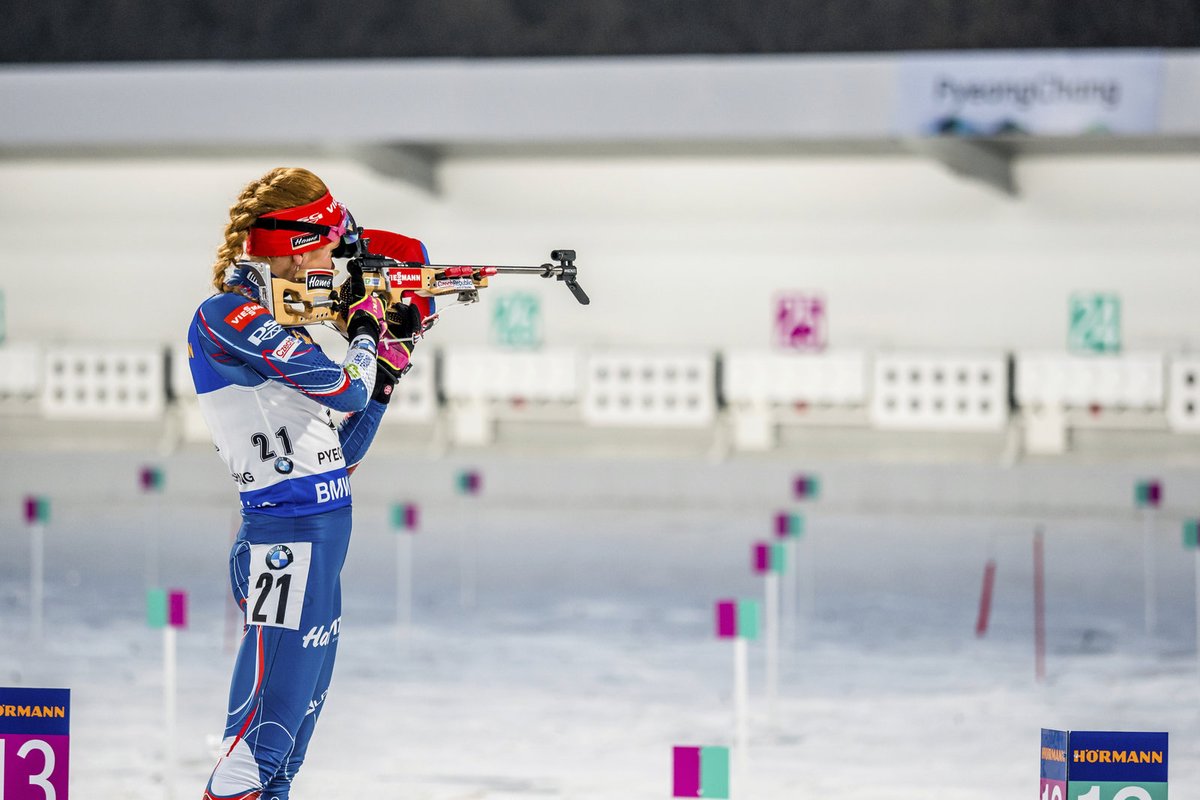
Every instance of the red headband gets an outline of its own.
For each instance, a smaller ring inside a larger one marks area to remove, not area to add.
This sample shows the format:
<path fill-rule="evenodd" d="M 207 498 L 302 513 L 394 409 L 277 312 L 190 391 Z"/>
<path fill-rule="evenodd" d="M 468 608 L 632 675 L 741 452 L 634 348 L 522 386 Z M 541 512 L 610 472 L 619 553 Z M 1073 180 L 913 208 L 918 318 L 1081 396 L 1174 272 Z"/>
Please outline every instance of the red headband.
<path fill-rule="evenodd" d="M 281 210 L 262 215 L 251 225 L 246 242 L 246 252 L 251 255 L 262 256 L 283 256 L 302 253 L 316 249 L 341 238 L 348 228 L 348 215 L 343 205 L 326 192 L 323 196 L 308 204 Z"/>

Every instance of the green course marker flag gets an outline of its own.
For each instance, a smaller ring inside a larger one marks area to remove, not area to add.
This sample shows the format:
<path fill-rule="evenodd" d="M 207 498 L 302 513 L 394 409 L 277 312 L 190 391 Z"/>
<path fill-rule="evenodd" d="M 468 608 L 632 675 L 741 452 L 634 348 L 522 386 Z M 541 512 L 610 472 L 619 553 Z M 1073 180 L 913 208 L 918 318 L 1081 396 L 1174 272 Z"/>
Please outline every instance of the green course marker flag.
<path fill-rule="evenodd" d="M 149 627 L 159 629 L 166 627 L 168 623 L 168 596 L 164 589 L 147 589 L 147 622 Z"/>

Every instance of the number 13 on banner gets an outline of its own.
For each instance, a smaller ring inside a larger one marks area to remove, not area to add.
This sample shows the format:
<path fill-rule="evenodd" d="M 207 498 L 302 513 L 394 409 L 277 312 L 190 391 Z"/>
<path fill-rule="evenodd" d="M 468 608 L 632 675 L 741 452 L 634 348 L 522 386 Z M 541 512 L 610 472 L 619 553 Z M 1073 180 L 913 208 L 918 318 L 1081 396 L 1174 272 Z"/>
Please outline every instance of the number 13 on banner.
<path fill-rule="evenodd" d="M 69 724 L 69 689 L 0 688 L 0 800 L 68 800 Z"/>
<path fill-rule="evenodd" d="M 1091 785 L 1086 793 L 1077 794 L 1076 800 L 1158 800 L 1166 797 L 1165 791 L 1157 795 L 1151 793 L 1147 788 L 1139 786 L 1124 786 L 1112 783 Z M 1072 792 L 1074 793 L 1082 790 L 1083 786 L 1072 786 Z"/>

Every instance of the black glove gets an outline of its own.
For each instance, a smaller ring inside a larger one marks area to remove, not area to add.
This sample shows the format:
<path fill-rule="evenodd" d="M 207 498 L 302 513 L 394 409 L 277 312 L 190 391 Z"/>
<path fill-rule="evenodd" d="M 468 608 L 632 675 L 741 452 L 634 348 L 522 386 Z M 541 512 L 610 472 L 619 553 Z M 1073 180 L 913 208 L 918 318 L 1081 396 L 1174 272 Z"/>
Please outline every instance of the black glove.
<path fill-rule="evenodd" d="M 378 340 L 382 332 L 383 302 L 368 295 L 361 272 L 354 271 L 342 285 L 339 297 L 340 304 L 346 317 L 347 336 L 351 340 L 357 336 L 365 333 Z"/>
<path fill-rule="evenodd" d="M 387 310 L 385 330 L 381 334 L 378 345 L 376 382 L 373 398 L 385 404 L 390 400 L 390 396 L 395 383 L 410 368 L 410 357 L 422 330 L 423 323 L 420 311 L 414 306 L 402 303 L 395 303 Z"/>
<path fill-rule="evenodd" d="M 403 303 L 393 303 L 386 312 L 386 319 L 387 335 L 391 338 L 401 340 L 407 347 L 410 354 L 416 343 L 423 333 L 423 322 L 420 310 L 414 305 Z"/>

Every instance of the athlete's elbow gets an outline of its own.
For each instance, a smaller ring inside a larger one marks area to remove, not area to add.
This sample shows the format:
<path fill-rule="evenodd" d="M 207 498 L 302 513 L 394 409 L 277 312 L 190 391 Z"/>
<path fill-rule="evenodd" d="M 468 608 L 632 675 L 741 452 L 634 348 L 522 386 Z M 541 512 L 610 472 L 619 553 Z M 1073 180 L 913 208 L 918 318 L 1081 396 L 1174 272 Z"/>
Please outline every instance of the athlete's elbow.
<path fill-rule="evenodd" d="M 345 413 L 357 413 L 362 411 L 367 405 L 370 399 L 369 394 L 361 383 L 356 381 L 350 385 L 336 396 L 325 398 L 324 404 L 333 410 Z"/>

